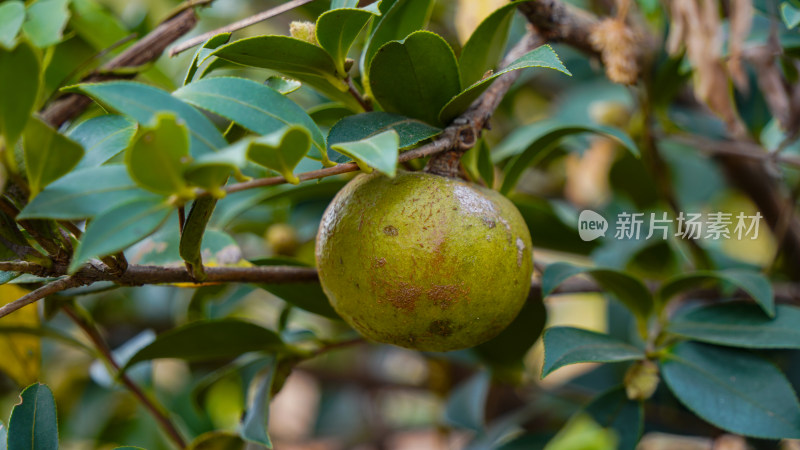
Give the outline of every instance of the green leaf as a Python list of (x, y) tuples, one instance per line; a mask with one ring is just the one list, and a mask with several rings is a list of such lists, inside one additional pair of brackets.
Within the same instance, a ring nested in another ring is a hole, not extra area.
[(68, 174), (49, 185), (32, 200), (19, 214), (18, 219), (48, 219), (73, 220), (91, 218), (104, 211), (135, 199), (153, 197), (150, 193), (139, 189), (129, 176), (124, 165), (110, 165), (77, 170)]
[(642, 350), (627, 343), (616, 339), (608, 335), (592, 331), (569, 327), (551, 327), (544, 332), (544, 339), (545, 355), (541, 378), (543, 378), (558, 368), (575, 363), (596, 362), (609, 363), (644, 359), (645, 355)]
[(27, 6), (26, 20), (22, 27), (23, 31), (33, 44), (40, 48), (48, 47), (61, 41), (63, 36), (63, 31), (69, 19), (70, 15), (68, 7), (69, 0), (38, 0)]
[(270, 330), (255, 324), (237, 319), (230, 318), (213, 321), (198, 321), (174, 328), (159, 335), (154, 342), (145, 347), (135, 354), (122, 369), (123, 371), (139, 362), (162, 358), (174, 358), (189, 361), (207, 361), (233, 358), (248, 352), (259, 351), (280, 351), (286, 349), (278, 334)]
[(373, 96), (385, 111), (397, 113), (422, 120), (433, 125), (441, 125), (438, 112), (461, 90), (457, 63), (452, 50), (443, 38), (434, 33), (426, 31), (416, 31), (402, 41), (393, 41), (386, 44), (376, 53), (370, 66), (369, 81)]
[(481, 177), (489, 188), (494, 187), (494, 165), (491, 159), (491, 152), (485, 140), (481, 139), (478, 143), (477, 168)]
[(91, 45), (96, 50), (105, 49), (123, 39), (130, 34), (121, 21), (95, 0), (70, 0), (71, 17), (69, 23), (70, 29), (76, 32), (80, 37)]
[(39, 91), (40, 81), (40, 61), (37, 52), (26, 42), (21, 42), (11, 51), (0, 48), (0, 100), (0, 134), (4, 137), (7, 148), (12, 148), (22, 133), (34, 108)]
[(33, 118), (25, 128), (23, 138), (24, 158), (26, 170), (32, 196), (38, 194), (44, 187), (71, 171), (78, 163), (83, 156), (84, 152), (81, 145), (59, 133), (37, 118)]
[(7, 450), (7, 430), (3, 424), (1, 420), (0, 422), (0, 450)]
[(727, 346), (751, 348), (800, 349), (800, 329), (796, 328), (800, 320), (800, 308), (787, 305), (778, 305), (774, 320), (766, 317), (757, 305), (739, 302), (731, 302), (697, 308), (672, 319), (666, 330), (675, 335), (698, 341)]
[(540, 67), (554, 69), (571, 76), (571, 74), (564, 66), (556, 54), (549, 45), (545, 44), (527, 53), (502, 70), (476, 82), (462, 91), (444, 105), (439, 114), (439, 121), (446, 124), (450, 122), (469, 108), (469, 107), (491, 84), (495, 79), (504, 74), (519, 69)]
[(572, 450), (576, 449), (607, 450), (616, 450), (618, 447), (618, 440), (616, 435), (613, 431), (601, 427), (589, 417), (583, 414), (580, 414), (575, 416), (559, 431), (557, 435), (544, 446), (544, 450)]
[(729, 269), (721, 271), (700, 271), (678, 276), (667, 281), (661, 286), (656, 295), (662, 305), (666, 304), (672, 297), (684, 291), (720, 282), (728, 283), (744, 291), (754, 299), (768, 317), (775, 317), (774, 292), (768, 279), (763, 275), (754, 271), (738, 269)]
[(148, 124), (153, 122), (157, 114), (161, 112), (172, 112), (185, 123), (189, 130), (191, 137), (191, 153), (195, 157), (215, 151), (228, 145), (224, 138), (209, 119), (193, 107), (179, 100), (163, 90), (143, 84), (129, 81), (114, 81), (110, 82), (82, 84), (70, 88), (70, 90), (80, 92), (109, 107), (123, 114), (131, 117), (141, 124)]
[(547, 312), (542, 300), (541, 291), (533, 288), (529, 293), (527, 300), (519, 314), (510, 325), (494, 338), (471, 349), (483, 360), (498, 369), (522, 367), (522, 360), (541, 335), (546, 322)]
[(266, 35), (237, 40), (216, 49), (211, 55), (238, 64), (274, 70), (311, 86), (330, 98), (341, 102), (354, 110), (361, 109), (357, 102), (348, 92), (348, 85), (338, 77), (335, 64), (331, 57), (325, 50), (308, 42), (287, 36), (271, 35)]
[(766, 439), (800, 439), (800, 408), (794, 390), (779, 369), (770, 362), (752, 353), (688, 342), (678, 343), (670, 352), (663, 355), (660, 364), (662, 376), (669, 388), (683, 405), (705, 420), (729, 432)]
[(788, 29), (792, 29), (800, 25), (800, 9), (788, 1), (786, 1), (781, 4), (780, 8), (781, 16), (785, 24)]
[(269, 408), (278, 365), (274, 359), (272, 363), (260, 380), (254, 380), (257, 384), (256, 392), (248, 407), (240, 427), (240, 433), (243, 439), (263, 445), (268, 449), (272, 449), (272, 443), (268, 434)]
[[(330, 304), (328, 299), (323, 291), (319, 282), (303, 282), (301, 283), (279, 283), (273, 284), (263, 283), (257, 284), (260, 288), (265, 290), (278, 297), (290, 304), (306, 311), (332, 319), (341, 319)], [(309, 267), (297, 261), (279, 258), (263, 259), (251, 261), (255, 265), (259, 266), (282, 265), (288, 265), (305, 267)]]
[(280, 76), (271, 76), (266, 80), (265, 85), (281, 94), (285, 95), (293, 92), (300, 88), (302, 85), (299, 81), (292, 79)]
[(644, 426), (644, 408), (642, 402), (628, 400), (624, 386), (620, 386), (611, 389), (595, 398), (584, 410), (598, 425), (615, 431), (619, 440), (617, 450), (635, 450), (643, 432)]
[(182, 259), (192, 266), (194, 278), (202, 281), (205, 277), (203, 269), (202, 249), (203, 239), (207, 225), (217, 203), (217, 199), (207, 196), (195, 200), (187, 217), (181, 234), (179, 246), (179, 253)]
[(120, 251), (137, 242), (152, 233), (164, 222), (173, 208), (161, 198), (142, 198), (106, 210), (90, 222), (76, 250), (69, 268), (69, 272), (73, 273), (79, 269), (83, 263), (92, 258), (108, 255)]
[(353, 159), (357, 163), (361, 170), (367, 173), (371, 173), (373, 168), (391, 177), (395, 177), (399, 150), (399, 138), (397, 132), (390, 130), (362, 140), (340, 143), (332, 146), (333, 149)]
[(379, 13), (366, 9), (337, 8), (328, 11), (319, 16), (317, 20), (315, 30), (317, 42), (330, 55), (334, 62), (339, 76), (343, 78), (347, 76), (345, 68), (345, 60), (352, 45), (362, 30), (371, 18)]
[(183, 85), (191, 83), (199, 67), (210, 55), (215, 49), (229, 42), (231, 33), (220, 33), (208, 39), (196, 52), (193, 58), (184, 80)]
[(434, 4), (434, 0), (406, 0), (385, 3), (391, 7), (386, 12), (382, 5), (381, 11), (384, 12), (381, 19), (375, 26), (371, 34), (362, 56), (361, 69), (361, 74), (369, 74), (373, 58), (380, 48), (389, 41), (400, 40), (404, 39), (412, 33), (425, 27), (431, 15)]
[(548, 265), (542, 278), (542, 290), (545, 297), (549, 296), (555, 289), (559, 285), (567, 279), (579, 274), (586, 274), (590, 276), (608, 293), (613, 295), (642, 320), (648, 317), (653, 310), (653, 299), (649, 290), (639, 279), (620, 271), (609, 269), (573, 266), (567, 263), (560, 262)]
[(496, 148), (493, 156), (494, 161), (498, 161), (509, 156), (519, 155), (506, 165), (503, 183), (500, 191), (505, 194), (509, 193), (527, 167), (540, 161), (552, 151), (560, 140), (568, 135), (589, 132), (598, 133), (615, 140), (634, 155), (639, 156), (638, 148), (631, 138), (621, 131), (610, 127), (584, 124), (573, 124), (552, 120), (544, 120), (519, 128)]
[(314, 122), (303, 109), (285, 96), (266, 86), (247, 79), (228, 77), (220, 77), (200, 80), (178, 89), (173, 95), (194, 105), (225, 117), (258, 134), (265, 135), (281, 130), (290, 125), (296, 125), (307, 129), (311, 136), (314, 144), (314, 149), (310, 156), (326, 163), (328, 162), (324, 136)]
[(7, 433), (8, 450), (52, 450), (58, 448), (58, 430), (56, 406), (51, 390), (44, 384), (36, 383), (27, 387), (20, 395), (21, 403), (15, 405), (12, 410)]
[(0, 46), (9, 49), (13, 48), (18, 34), (21, 28), (25, 18), (25, 7), (23, 1), (8, 1), (0, 5)]
[(343, 8), (356, 8), (359, 2), (358, 0), (331, 0), (331, 10)]
[(84, 156), (79, 163), (77, 168), (97, 167), (103, 164), (127, 148), (131, 143), (138, 129), (138, 123), (126, 117), (117, 115), (105, 115), (90, 119), (81, 123), (67, 134), (69, 138), (81, 144), (85, 150)]
[[(426, 139), (434, 137), (443, 131), (439, 128), (431, 126), (421, 121), (396, 114), (376, 111), (346, 116), (336, 123), (331, 129), (328, 135), (328, 145), (332, 146), (339, 143), (356, 141), (372, 137), (385, 131), (392, 130), (397, 132), (399, 140), (399, 148), (404, 149), (412, 146)], [(333, 159), (337, 162), (345, 162), (345, 158), (340, 157)]]
[(307, 129), (294, 125), (254, 139), (250, 142), (247, 152), (248, 159), (260, 165), (278, 172), (291, 183), (297, 184), (301, 181), (293, 173), (294, 169), (308, 152), (311, 146), (311, 140)]
[(189, 133), (184, 123), (168, 112), (156, 116), (153, 123), (143, 128), (139, 136), (131, 147), (125, 152), (125, 164), (131, 177), (139, 186), (161, 195), (176, 195), (186, 198), (190, 198), (194, 195), (192, 190), (188, 187), (183, 177), (183, 173), (189, 162)]
[(485, 408), (491, 382), (491, 378), (487, 372), (482, 371), (457, 386), (449, 396), (445, 409), (445, 417), (446, 421), (458, 427), (472, 430), (478, 432), (484, 429), (485, 425)]
[(490, 70), (495, 70), (505, 47), (508, 37), (510, 27), (517, 5), (516, 3), (510, 3), (497, 9), (481, 22), (464, 45), (459, 58), (459, 67), (462, 84), (468, 86), (481, 80), (485, 73)]

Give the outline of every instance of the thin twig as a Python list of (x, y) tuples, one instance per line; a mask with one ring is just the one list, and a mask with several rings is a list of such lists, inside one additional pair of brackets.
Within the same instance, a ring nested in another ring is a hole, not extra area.
[(65, 278), (53, 281), (29, 293), (18, 299), (0, 307), (0, 318), (12, 313), (26, 306), (36, 302), (48, 296), (65, 290), (83, 285), (85, 283), (78, 278), (72, 277)]
[(205, 42), (210, 38), (218, 34), (225, 33), (230, 33), (247, 27), (271, 18), (295, 8), (314, 1), (315, 0), (293, 0), (288, 2), (223, 27), (203, 33), (177, 45), (169, 51), (171, 57)]
[(123, 384), (142, 404), (147, 409), (163, 430), (175, 444), (181, 449), (186, 447), (186, 441), (168, 416), (164, 407), (157, 403), (157, 401), (146, 394), (128, 375), (121, 371), (119, 364), (116, 361), (110, 348), (98, 329), (92, 324), (83, 318), (69, 306), (66, 305), (61, 308), (67, 316), (79, 327), (84, 331), (107, 364), (115, 371), (118, 378)]

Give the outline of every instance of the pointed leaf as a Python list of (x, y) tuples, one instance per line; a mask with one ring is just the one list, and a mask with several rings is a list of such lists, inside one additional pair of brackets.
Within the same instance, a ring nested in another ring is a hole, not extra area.
[(546, 330), (544, 334), (545, 357), (541, 377), (543, 378), (558, 368), (575, 363), (596, 362), (610, 363), (645, 359), (645, 355), (642, 350), (627, 343), (616, 339), (608, 335), (587, 330), (569, 327), (551, 327)]
[[(397, 132), (399, 139), (399, 148), (404, 149), (412, 146), (426, 139), (432, 138), (442, 132), (441, 128), (434, 127), (416, 119), (409, 118), (401, 115), (378, 111), (346, 116), (336, 123), (331, 129), (328, 135), (328, 145), (332, 146), (339, 143), (356, 141), (371, 137), (389, 130), (393, 130)], [(340, 155), (333, 159), (337, 162), (346, 162), (345, 158)]]
[(371, 173), (373, 168), (391, 177), (396, 174), (397, 160), (399, 152), (399, 138), (397, 132), (390, 130), (362, 140), (342, 143), (332, 146), (333, 149), (351, 158), (357, 162), (362, 171), (367, 173)]
[(290, 183), (297, 184), (301, 181), (294, 175), (293, 170), (308, 152), (311, 146), (311, 140), (307, 130), (298, 126), (291, 126), (264, 136), (253, 139), (248, 147), (247, 153), (248, 159), (260, 165), (276, 171), (286, 178)]
[(255, 324), (237, 319), (223, 319), (214, 321), (197, 321), (167, 331), (158, 336), (156, 340), (136, 353), (124, 367), (123, 371), (139, 362), (163, 358), (174, 358), (189, 361), (206, 361), (233, 358), (248, 352), (259, 351), (280, 351), (286, 349), (279, 335), (272, 331)]
[(308, 130), (313, 140), (314, 148), (311, 157), (327, 162), (327, 154), (325, 150), (325, 139), (318, 127), (305, 111), (291, 100), (265, 85), (247, 79), (228, 77), (216, 77), (197, 81), (175, 91), (173, 95), (194, 105), (230, 119), (256, 133), (263, 135), (274, 133), (290, 125), (297, 125)]
[(330, 10), (320, 15), (317, 20), (315, 30), (317, 42), (332, 57), (339, 75), (344, 78), (347, 74), (345, 67), (345, 60), (352, 44), (370, 19), (379, 13), (366, 9), (339, 8)]
[(192, 82), (198, 68), (210, 55), (215, 49), (229, 42), (231, 33), (220, 33), (208, 39), (196, 52), (193, 58), (184, 80), (183, 84), (186, 85)]
[(439, 115), (439, 121), (446, 124), (450, 122), (469, 108), (469, 107), (491, 84), (496, 78), (506, 73), (519, 69), (540, 67), (554, 69), (571, 76), (569, 71), (565, 68), (556, 54), (549, 45), (543, 45), (524, 55), (502, 70), (490, 76), (480, 80), (471, 85), (451, 99), (443, 107)]
[(446, 421), (458, 427), (480, 432), (485, 428), (485, 416), (486, 402), (491, 384), (491, 377), (487, 372), (482, 371), (458, 385), (449, 396), (446, 406), (445, 413), (445, 417)]
[(82, 84), (69, 89), (80, 92), (113, 109), (136, 120), (141, 124), (151, 124), (159, 112), (171, 112), (184, 121), (189, 130), (191, 137), (191, 154), (196, 157), (207, 153), (211, 153), (228, 145), (224, 138), (209, 119), (193, 107), (179, 100), (163, 90), (143, 84), (129, 81), (114, 81), (110, 82)]
[(23, 31), (35, 46), (43, 48), (53, 45), (61, 41), (63, 35), (63, 31), (69, 18), (69, 13), (68, 6), (69, 0), (38, 0), (28, 5), (26, 15), (26, 20), (22, 27)]
[(0, 100), (0, 134), (5, 138), (6, 147), (13, 147), (26, 125), (35, 105), (38, 94), (40, 82), (40, 62), (39, 57), (29, 43), (22, 41), (12, 50), (5, 50), (0, 47)]
[(499, 8), (493, 12), (480, 23), (464, 45), (459, 58), (459, 68), (463, 85), (468, 86), (481, 80), (485, 73), (490, 70), (495, 70), (507, 42), (510, 27), (517, 5), (516, 3), (510, 3)]
[(739, 302), (731, 302), (697, 308), (672, 319), (667, 328), (667, 332), (686, 338), (698, 341), (727, 346), (749, 348), (800, 349), (800, 329), (796, 328), (800, 320), (800, 308), (788, 305), (778, 305), (774, 320), (766, 317), (757, 305)]
[(56, 406), (51, 390), (44, 384), (35, 383), (26, 388), (20, 395), (21, 403), (17, 404), (12, 410), (7, 433), (8, 450), (52, 450), (58, 448), (58, 430)]
[(83, 263), (93, 258), (109, 255), (124, 249), (152, 233), (164, 222), (173, 208), (161, 198), (146, 198), (132, 201), (107, 210), (97, 216), (88, 226), (77, 248), (69, 269), (70, 273), (77, 271)]
[(33, 118), (25, 128), (23, 139), (24, 159), (32, 197), (36, 195), (46, 186), (69, 172), (78, 164), (84, 153), (83, 148), (76, 142), (62, 135), (37, 118)]
[(163, 195), (178, 195), (182, 197), (191, 198), (194, 194), (188, 187), (182, 175), (189, 161), (189, 133), (184, 123), (173, 115), (169, 113), (157, 114), (153, 123), (143, 128), (141, 134), (130, 148), (125, 152), (125, 164), (132, 179), (140, 186), (150, 191)]
[(82, 145), (85, 150), (84, 156), (77, 166), (78, 169), (83, 168), (100, 166), (127, 148), (131, 143), (138, 129), (138, 123), (126, 117), (117, 115), (105, 115), (90, 119), (80, 124), (69, 132), (67, 136)]
[(361, 74), (368, 74), (372, 60), (380, 48), (389, 41), (404, 39), (412, 33), (425, 27), (431, 15), (434, 4), (434, 0), (403, 0), (405, 1), (385, 2), (390, 7), (388, 11), (381, 5), (382, 16), (380, 21), (375, 25), (362, 56), (361, 69)]
[(293, 79), (287, 78), (280, 76), (271, 76), (266, 80), (265, 85), (281, 94), (285, 95), (293, 92), (300, 88), (303, 85), (298, 81)]
[(9, 49), (13, 48), (17, 35), (21, 28), (25, 18), (25, 4), (21, 1), (14, 0), (0, 4), (0, 46)]
[(681, 292), (716, 282), (722, 282), (729, 283), (741, 289), (751, 296), (762, 309), (767, 316), (774, 317), (775, 311), (774, 292), (768, 279), (758, 272), (738, 269), (729, 269), (721, 271), (701, 271), (678, 276), (669, 280), (662, 285), (657, 294), (660, 301), (665, 304), (673, 297)]
[(18, 219), (46, 219), (73, 220), (91, 218), (104, 211), (135, 199), (151, 197), (154, 195), (140, 189), (130, 178), (124, 165), (110, 165), (76, 170), (50, 184), (31, 201), (20, 213)]
[(255, 395), (249, 405), (240, 427), (240, 433), (243, 439), (260, 444), (268, 448), (272, 449), (272, 443), (268, 434), (269, 409), (278, 363), (273, 359), (271, 366), (267, 369), (265, 374), (258, 382)]
[(438, 112), (461, 90), (457, 63), (452, 50), (442, 37), (427, 31), (416, 31), (402, 41), (393, 41), (386, 44), (376, 53), (370, 66), (369, 81), (372, 94), (385, 111), (416, 118), (433, 125), (440, 125)]
[(639, 279), (620, 271), (609, 269), (573, 266), (567, 263), (555, 263), (548, 265), (542, 278), (542, 290), (545, 297), (550, 295), (556, 287), (569, 278), (579, 274), (586, 274), (593, 278), (606, 292), (613, 295), (642, 320), (653, 311), (653, 299), (649, 290)]
[(662, 376), (667, 385), (680, 402), (700, 417), (729, 432), (766, 439), (800, 439), (800, 408), (793, 388), (780, 370), (770, 362), (752, 353), (683, 341), (662, 357), (660, 364)]

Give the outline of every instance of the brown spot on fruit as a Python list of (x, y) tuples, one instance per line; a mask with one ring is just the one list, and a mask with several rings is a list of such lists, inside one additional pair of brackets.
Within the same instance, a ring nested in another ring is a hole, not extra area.
[(433, 285), (427, 290), (426, 294), (433, 304), (439, 307), (444, 311), (454, 304), (459, 302), (461, 299), (466, 297), (467, 293), (463, 286), (451, 285)]
[(390, 225), (383, 228), (383, 232), (388, 236), (397, 236), (398, 234), (398, 230), (394, 226)]
[(386, 290), (387, 300), (396, 308), (408, 312), (414, 311), (417, 301), (422, 293), (422, 289), (405, 282), (400, 282), (397, 286)]
[(385, 266), (386, 262), (386, 259), (384, 258), (380, 258), (375, 261), (375, 267), (379, 267), (378, 268)]
[(496, 224), (496, 222), (492, 220), (488, 217), (484, 216), (482, 219), (485, 225), (490, 229), (495, 228)]
[(453, 334), (453, 325), (451, 321), (446, 319), (442, 320), (436, 320), (430, 323), (428, 329), (432, 334), (443, 337), (447, 337)]

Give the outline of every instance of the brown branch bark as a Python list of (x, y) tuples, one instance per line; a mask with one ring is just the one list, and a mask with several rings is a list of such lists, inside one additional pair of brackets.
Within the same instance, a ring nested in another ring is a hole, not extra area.
[(0, 318), (12, 313), (26, 306), (36, 302), (50, 295), (85, 284), (81, 279), (73, 277), (65, 278), (53, 281), (37, 289), (14, 301), (0, 307)]
[[(101, 67), (101, 72), (108, 72), (125, 67), (137, 67), (155, 60), (159, 57), (168, 46), (193, 28), (198, 20), (194, 10), (189, 8), (166, 20), (144, 37), (113, 59)], [(41, 113), (42, 119), (57, 128), (79, 115), (91, 102), (89, 98), (80, 94), (68, 94), (53, 102)], [(81, 82), (89, 82), (105, 80), (116, 77), (95, 74), (84, 78)]]

